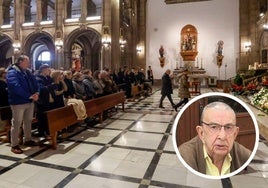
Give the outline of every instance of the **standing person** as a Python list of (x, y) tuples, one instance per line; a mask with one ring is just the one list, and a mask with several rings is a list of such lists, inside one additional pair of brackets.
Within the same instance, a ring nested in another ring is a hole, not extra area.
[(169, 69), (168, 68), (164, 74), (163, 74), (162, 78), (162, 82), (161, 95), (162, 95), (160, 99), (159, 109), (160, 108), (164, 108), (163, 105), (163, 101), (166, 96), (167, 96), (172, 106), (174, 106), (175, 105), (171, 97), (171, 95), (173, 92), (172, 86), (172, 82), (170, 76), (171, 70)]
[(8, 97), (12, 112), (12, 118), (11, 125), (12, 123), (11, 132), (11, 151), (16, 154), (20, 154), (24, 152), (19, 145), (19, 130), (23, 122), (24, 138), (24, 146), (36, 146), (36, 142), (32, 141), (31, 132), (32, 121), (34, 112), (34, 102), (38, 100), (39, 96), (39, 88), (36, 80), (34, 76), (28, 68), (30, 67), (29, 57), (25, 55), (20, 55), (16, 62), (16, 63), (9, 68), (7, 74), (7, 80), (8, 90), (9, 94)]
[(190, 98), (189, 86), (188, 77), (188, 71), (186, 68), (180, 76), (179, 74), (179, 84), (178, 95), (180, 98), (181, 99), (179, 103), (173, 106), (175, 110), (176, 111), (178, 110), (176, 109), (182, 105), (182, 104), (186, 104), (189, 100), (188, 98)]
[(36, 116), (38, 120), (37, 125), (38, 131), (38, 135), (39, 137), (48, 136), (49, 134), (49, 132), (47, 122), (47, 117), (45, 112), (51, 109), (50, 98), (50, 94), (48, 88), (52, 83), (52, 80), (50, 76), (50, 67), (48, 64), (44, 64), (39, 67), (39, 72), (36, 76), (36, 79), (40, 90), (39, 99), (36, 103)]
[(128, 98), (131, 98), (131, 80), (130, 73), (129, 69), (125, 69), (124, 74), (124, 85), (125, 83), (123, 91), (124, 90), (126, 94), (127, 99)]
[(153, 72), (150, 65), (149, 67), (148, 65), (147, 75), (147, 79), (152, 82), (152, 86), (154, 83), (154, 81)]

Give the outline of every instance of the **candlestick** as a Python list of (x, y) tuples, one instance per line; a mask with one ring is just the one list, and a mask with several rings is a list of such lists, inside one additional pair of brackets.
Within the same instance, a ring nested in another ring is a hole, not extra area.
[(180, 57), (180, 68), (182, 68), (182, 59)]
[(199, 68), (198, 56), (197, 59), (196, 68)]
[(203, 70), (203, 59), (201, 57), (201, 66), (200, 70)]

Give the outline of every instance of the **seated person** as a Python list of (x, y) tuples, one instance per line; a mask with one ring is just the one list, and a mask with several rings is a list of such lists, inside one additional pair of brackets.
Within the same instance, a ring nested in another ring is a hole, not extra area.
[(222, 102), (212, 102), (207, 105), (202, 112), (200, 125), (196, 127), (198, 135), (189, 141), (179, 146), (179, 150), (180, 154), (186, 163), (195, 170), (199, 172), (207, 175), (216, 176), (220, 176), (228, 174), (236, 170), (242, 166), (250, 157), (251, 151), (246, 148), (238, 143), (234, 141), (239, 131), (239, 127), (236, 126), (236, 117), (235, 113), (231, 107), (226, 104)]

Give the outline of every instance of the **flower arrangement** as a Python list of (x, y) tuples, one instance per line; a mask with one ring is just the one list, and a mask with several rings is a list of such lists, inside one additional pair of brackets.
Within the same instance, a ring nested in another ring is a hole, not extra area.
[(231, 84), (232, 90), (234, 93), (239, 95), (240, 94), (243, 92), (244, 88), (242, 85), (235, 84)]
[(234, 91), (242, 91), (243, 90), (243, 86), (242, 85), (232, 84), (231, 86)]
[(268, 86), (268, 81), (262, 81), (262, 85), (264, 86)]
[(246, 89), (249, 91), (255, 91), (257, 89), (257, 85), (255, 83), (251, 82), (246, 86)]
[(251, 103), (257, 107), (261, 108), (264, 112), (268, 113), (268, 89), (266, 88), (262, 88), (258, 93), (254, 94), (252, 98), (251, 99)]

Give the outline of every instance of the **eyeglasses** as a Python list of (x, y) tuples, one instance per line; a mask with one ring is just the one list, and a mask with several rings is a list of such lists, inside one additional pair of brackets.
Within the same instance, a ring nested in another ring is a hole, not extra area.
[(225, 132), (228, 134), (229, 134), (233, 133), (234, 129), (237, 126), (233, 124), (230, 124), (222, 125), (215, 123), (207, 123), (202, 121), (200, 122), (208, 126), (210, 131), (214, 133), (219, 133), (223, 126)]

